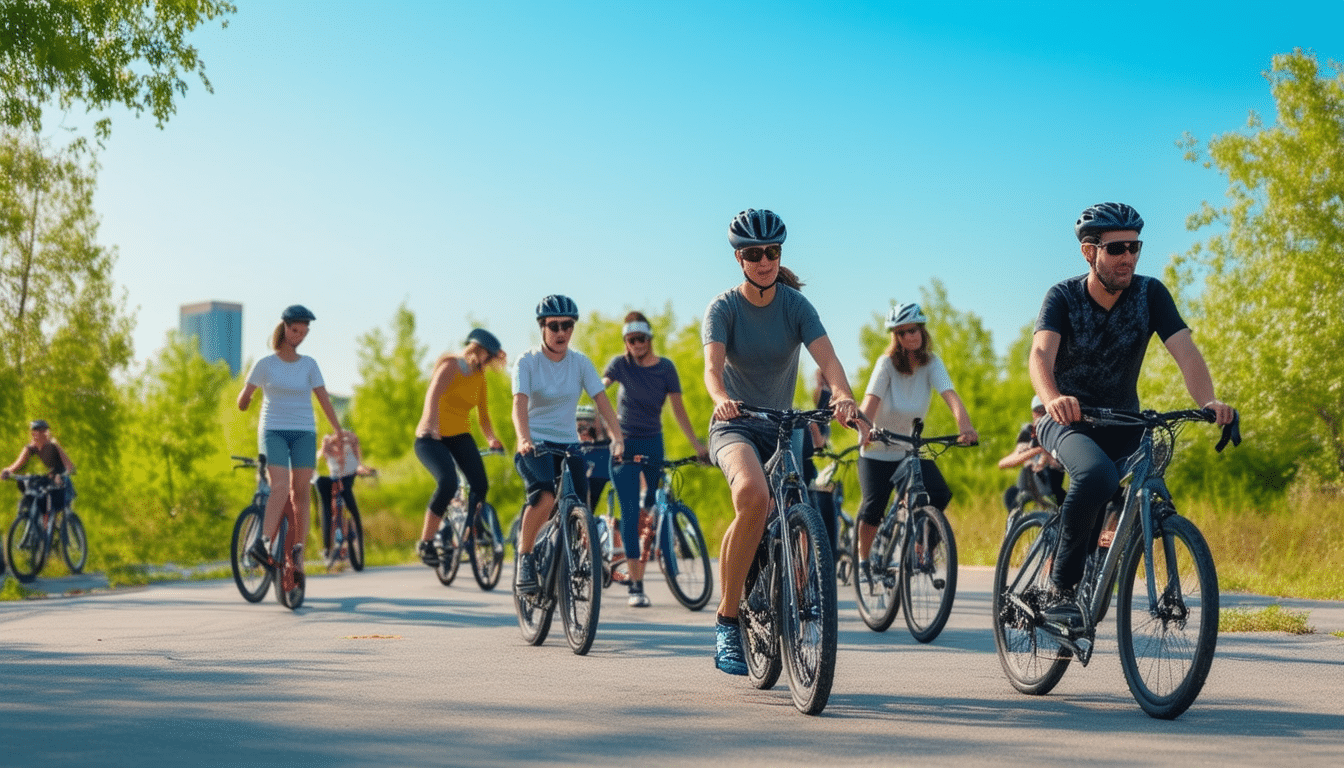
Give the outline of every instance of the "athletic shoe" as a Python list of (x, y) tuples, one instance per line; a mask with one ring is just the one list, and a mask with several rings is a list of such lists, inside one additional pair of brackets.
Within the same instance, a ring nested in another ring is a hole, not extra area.
[(1077, 629), (1082, 627), (1082, 613), (1077, 603), (1075, 591), (1071, 589), (1062, 589), (1055, 587), (1049, 593), (1044, 604), (1041, 609), (1041, 613), (1047, 622), (1057, 624), (1067, 629)]
[(536, 594), (540, 589), (537, 577), (533, 553), (524, 553), (519, 556), (517, 570), (515, 574), (515, 589), (522, 594)]
[(269, 543), (263, 537), (256, 537), (246, 553), (255, 561), (264, 567), (275, 569), (277, 566), (271, 554)]
[(740, 628), (737, 623), (728, 624), (716, 623), (716, 642), (715, 665), (718, 669), (730, 675), (743, 676), (748, 674), (742, 643)]
[(433, 568), (439, 566), (439, 556), (433, 541), (420, 541), (417, 548), (417, 553), (419, 557), (425, 565)]
[(636, 608), (645, 608), (651, 606), (651, 601), (643, 591), (631, 591), (628, 597), (628, 606)]

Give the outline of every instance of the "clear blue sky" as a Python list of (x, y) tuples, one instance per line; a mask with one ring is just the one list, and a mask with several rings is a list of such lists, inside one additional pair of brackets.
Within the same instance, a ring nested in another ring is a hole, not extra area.
[(137, 314), (136, 359), (152, 357), (178, 322), (179, 304), (212, 299), (244, 303), (244, 359), (262, 356), (281, 307), (302, 302), (319, 316), (302, 350), (318, 359), (332, 392), (349, 394), (357, 380), (356, 337), (386, 324), (403, 300), (417, 316), (419, 337), (433, 353), (458, 347), (474, 321), (495, 330), (513, 357), (537, 342), (532, 307), (547, 293), (563, 293), (608, 315), (672, 304), (680, 324), (698, 319), (710, 298), (741, 279), (724, 236), (729, 218), (744, 207), (772, 208), (790, 227), (784, 262), (801, 275), (848, 372), (859, 369), (858, 329), (894, 301), (915, 300), (932, 279), (944, 281), (954, 306), (982, 316), (1001, 353), (1034, 316), (1049, 284), (1086, 270), (1070, 228), (1080, 209), (1105, 199), (1131, 202), (1146, 218), (1144, 272), (1154, 274), (1196, 239), (1183, 222), (1204, 200), (1219, 203), (1227, 185), (1216, 172), (1184, 161), (1175, 143), (1187, 130), (1201, 140), (1242, 129), (1252, 108), (1273, 119), (1265, 72), (1273, 54), (1308, 47), (1323, 60), (1344, 58), (1344, 2), (1176, 4), (780, 2), (447, 2), (241, 0), (228, 28), (195, 33), (215, 94), (194, 83), (165, 130), (120, 113), (100, 160), (100, 241), (121, 251), (116, 274)]

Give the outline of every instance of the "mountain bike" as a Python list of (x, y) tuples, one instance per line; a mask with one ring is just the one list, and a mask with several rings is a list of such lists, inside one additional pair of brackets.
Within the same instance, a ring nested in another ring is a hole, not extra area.
[[(655, 494), (655, 504), (650, 514), (641, 513), (639, 526), (640, 560), (647, 564), (652, 558), (659, 562), (669, 589), (678, 602), (693, 612), (700, 610), (710, 601), (713, 590), (713, 578), (709, 552), (696, 515), (679, 497), (681, 482), (678, 470), (689, 465), (702, 463), (697, 456), (662, 462), (663, 479)], [(611, 553), (604, 547), (604, 584), (611, 581), (626, 583), (630, 579), (624, 549)], [(641, 456), (636, 456), (630, 463), (653, 464)]]
[(26, 583), (33, 581), (44, 566), (53, 547), (58, 548), (71, 574), (80, 574), (87, 561), (87, 536), (81, 520), (71, 507), (75, 495), (74, 488), (68, 476), (60, 476), (67, 490), (65, 506), (59, 510), (47, 510), (55, 481), (48, 474), (10, 475), (18, 484), (22, 492), (16, 517), (10, 528), (6, 548), (10, 566), (19, 582)]
[(814, 494), (829, 494), (837, 517), (837, 535), (833, 551), (838, 583), (849, 586), (855, 571), (854, 549), (855, 521), (842, 507), (845, 497), (844, 481), (839, 477), (854, 463), (859, 446), (855, 445), (837, 453), (827, 449), (818, 449), (814, 454), (814, 458), (831, 460), (830, 464), (820, 469), (809, 489)]
[[(439, 562), (435, 570), (439, 581), (446, 586), (451, 585), (455, 579), (462, 558), (470, 560), (475, 579), (481, 589), (487, 591), (494, 589), (500, 580), (504, 555), (504, 541), (497, 511), (488, 501), (482, 500), (479, 511), (474, 514), (469, 510), (470, 488), (466, 477), (459, 471), (459, 484), (457, 493), (451, 501), (434, 539)], [(488, 449), (479, 451), (481, 456), (504, 455), (503, 449)]]
[[(275, 592), (278, 601), (287, 608), (296, 609), (302, 604), (306, 586), (306, 577), (294, 567), (293, 556), (299, 527), (292, 504), (287, 501), (279, 532), (270, 549), (272, 562), (282, 564), (277, 568), (256, 559), (249, 551), (254, 541), (262, 537), (265, 511), (271, 490), (266, 471), (266, 457), (261, 453), (255, 460), (248, 457), (231, 456), (233, 460), (239, 462), (233, 469), (247, 468), (256, 470), (256, 488), (251, 502), (239, 515), (235, 523), (231, 540), (231, 567), (235, 583), (241, 594), (249, 602), (260, 602), (275, 579), (281, 579)], [(291, 586), (285, 590), (281, 585)], [(292, 586), (285, 583), (292, 581)]]
[(738, 404), (739, 413), (777, 425), (777, 448), (764, 466), (774, 504), (767, 515), (763, 537), (746, 579), (738, 614), (750, 682), (757, 689), (773, 688), (783, 668), (787, 667), (794, 706), (805, 714), (819, 714), (826, 706), (833, 681), (837, 641), (837, 621), (835, 569), (828, 535), (819, 513), (810, 503), (797, 457), (791, 449), (793, 431), (809, 422), (830, 423), (832, 410), (778, 410)]
[(975, 444), (960, 444), (958, 435), (922, 437), (923, 420), (914, 418), (910, 436), (874, 427), (870, 433), (870, 439), (887, 444), (911, 448), (909, 454), (899, 462), (892, 476), (894, 487), (893, 499), (871, 545), (866, 571), (859, 555), (857, 536), (854, 543), (853, 556), (861, 571), (855, 580), (858, 611), (865, 624), (874, 631), (882, 632), (889, 628), (904, 602), (905, 623), (911, 635), (920, 643), (930, 643), (940, 634), (950, 616), (957, 586), (957, 552), (954, 534), (944, 513), (930, 503), (923, 476), (922, 458), (936, 459), (953, 446), (970, 447)]
[[(1049, 620), (1041, 613), (1050, 592), (1049, 570), (1061, 533), (1062, 517), (1058, 511), (1028, 515), (1017, 522), (1002, 544), (995, 569), (992, 610), (996, 648), (1003, 670), (1016, 690), (1036, 696), (1051, 692), (1075, 657), (1086, 667), (1094, 650), (1096, 630), (1114, 586), (1120, 661), (1130, 692), (1146, 713), (1158, 719), (1175, 719), (1196, 700), (1210, 669), (1216, 647), (1220, 592), (1211, 552), (1197, 526), (1177, 513), (1163, 476), (1174, 451), (1176, 434), (1184, 423), (1215, 421), (1213, 410), (1139, 411), (1082, 408), (1084, 421), (1103, 426), (1134, 426), (1144, 430), (1138, 448), (1120, 464), (1122, 503), (1113, 547), (1097, 547), (1089, 556), (1085, 574), (1077, 589), (1083, 624), (1079, 627), (1063, 626)], [(1239, 417), (1224, 427), (1216, 448), (1220, 453), (1227, 443), (1240, 444)]]
[[(548, 519), (538, 532), (533, 552), (539, 588), (536, 594), (524, 594), (514, 589), (514, 602), (523, 637), (530, 645), (540, 645), (548, 634), (555, 607), (559, 605), (568, 643), (575, 654), (586, 655), (594, 640), (599, 616), (602, 578), (600, 544), (594, 518), (575, 491), (568, 461), (562, 461), (556, 502)], [(582, 457), (581, 446), (542, 442), (534, 447), (536, 454), (566, 457)], [(515, 548), (515, 571), (518, 565), (518, 552)]]
[(1005, 528), (1005, 534), (1011, 531), (1017, 521), (1026, 516), (1037, 513), (1052, 513), (1058, 509), (1053, 492), (1044, 476), (1043, 472), (1032, 471), (1027, 473), (1028, 481), (1028, 486), (1024, 492), (1019, 492), (1013, 508), (1009, 511)]

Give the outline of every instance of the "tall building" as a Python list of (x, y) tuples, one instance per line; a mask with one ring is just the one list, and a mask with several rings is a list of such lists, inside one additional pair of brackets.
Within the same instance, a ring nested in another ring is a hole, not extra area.
[(183, 336), (197, 337), (202, 358), (211, 362), (222, 360), (227, 363), (233, 376), (238, 376), (241, 366), (242, 326), (242, 304), (207, 300), (207, 302), (180, 305), (180, 331)]

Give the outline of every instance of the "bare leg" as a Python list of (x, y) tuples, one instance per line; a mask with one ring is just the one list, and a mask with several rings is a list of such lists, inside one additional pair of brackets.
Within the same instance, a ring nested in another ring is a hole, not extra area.
[(555, 496), (550, 493), (542, 492), (535, 505), (529, 505), (525, 507), (517, 545), (518, 552), (525, 554), (533, 551), (537, 534), (549, 516), (555, 501)]
[(772, 503), (763, 469), (755, 451), (751, 445), (740, 443), (725, 447), (720, 453), (719, 463), (730, 487), (736, 517), (725, 533), (721, 547), (720, 566), (720, 578), (723, 592), (717, 613), (725, 617), (736, 617), (746, 577), (763, 534), (767, 515)]
[(282, 515), (286, 505), (290, 500), (290, 472), (288, 468), (269, 464), (267, 470), (271, 488), (271, 493), (267, 502), (263, 524), (263, 533), (266, 538), (273, 540), (278, 532)]

